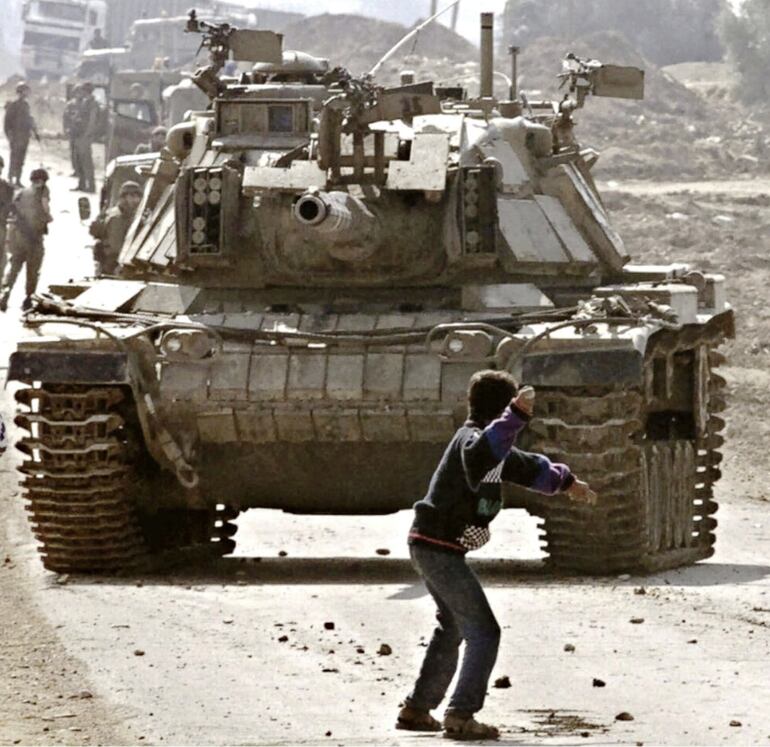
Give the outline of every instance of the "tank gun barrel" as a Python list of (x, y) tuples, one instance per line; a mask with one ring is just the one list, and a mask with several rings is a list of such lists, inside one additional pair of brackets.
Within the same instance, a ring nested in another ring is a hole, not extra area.
[(317, 191), (305, 193), (294, 205), (294, 217), (301, 225), (312, 228), (326, 234), (349, 235), (353, 232), (358, 232), (372, 226), (375, 221), (374, 217), (362, 201), (344, 192), (324, 192)]
[(355, 262), (365, 260), (376, 251), (379, 235), (379, 220), (362, 200), (345, 192), (325, 192), (314, 190), (303, 194), (294, 205), (293, 214), (295, 221), (305, 229), (309, 229), (317, 234), (318, 243), (335, 259), (345, 262)]

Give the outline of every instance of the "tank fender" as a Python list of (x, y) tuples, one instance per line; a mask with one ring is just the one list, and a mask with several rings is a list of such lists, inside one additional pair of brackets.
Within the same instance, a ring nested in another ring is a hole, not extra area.
[(36, 381), (55, 383), (112, 384), (130, 384), (128, 356), (125, 352), (103, 352), (20, 350), (11, 354), (9, 364), (7, 380), (29, 383)]
[(536, 387), (566, 387), (605, 386), (612, 383), (630, 386), (643, 384), (644, 354), (635, 348), (594, 350), (533, 352), (525, 357), (522, 364), (521, 380)]
[[(523, 381), (534, 386), (549, 387), (569, 387), (602, 386), (613, 384), (631, 386), (643, 384), (645, 354), (650, 338), (659, 328), (653, 325), (636, 327), (618, 335), (604, 325), (600, 325), (592, 332), (585, 332), (570, 328), (563, 329), (527, 350), (525, 341), (513, 339), (501, 343), (497, 353), (499, 364), (507, 357), (507, 364), (502, 364)], [(534, 332), (542, 332), (537, 326)]]

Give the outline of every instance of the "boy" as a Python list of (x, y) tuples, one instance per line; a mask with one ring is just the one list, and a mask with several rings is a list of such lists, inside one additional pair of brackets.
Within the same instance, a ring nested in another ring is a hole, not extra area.
[(481, 547), (489, 538), (489, 524), (502, 507), (500, 481), (512, 482), (546, 494), (566, 493), (571, 500), (593, 505), (597, 496), (586, 483), (575, 478), (566, 465), (553, 463), (543, 455), (524, 452), (512, 447), (518, 435), (530, 419), (535, 392), (527, 386), (518, 392), (516, 382), (506, 371), (479, 371), (471, 377), (468, 393), (469, 418), (452, 439), (434, 473), (426, 496), (415, 505), (415, 518), (409, 534), (410, 556), (438, 607), (438, 624), (427, 650), (417, 682), (398, 715), (396, 728), (417, 731), (439, 731), (443, 726), (428, 713), (439, 705), (455, 673), (460, 642), (465, 640), (465, 653), (456, 688), (448, 704), (443, 723), (445, 737), (470, 740), (498, 739), (499, 729), (476, 721), (474, 715), (482, 708), (488, 682), (497, 656), (500, 629), (477, 577), (465, 562), (465, 552)]

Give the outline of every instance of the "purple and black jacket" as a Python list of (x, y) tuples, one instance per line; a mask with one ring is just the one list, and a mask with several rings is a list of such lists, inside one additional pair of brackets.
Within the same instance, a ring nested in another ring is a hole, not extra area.
[(463, 553), (481, 546), (489, 537), (488, 525), (502, 508), (501, 482), (509, 482), (549, 495), (567, 490), (576, 480), (566, 465), (553, 462), (544, 455), (522, 451), (513, 445), (531, 417), (512, 404), (498, 418), (484, 427), (468, 420), (454, 435), (432, 477), (426, 496), (415, 504), (415, 518), (409, 534), (409, 543), (425, 544), (448, 551)]

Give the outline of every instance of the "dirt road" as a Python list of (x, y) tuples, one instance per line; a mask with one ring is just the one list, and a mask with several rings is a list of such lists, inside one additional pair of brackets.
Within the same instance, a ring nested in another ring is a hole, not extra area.
[(599, 183), (599, 188), (604, 192), (618, 192), (631, 195), (640, 196), (672, 195), (713, 196), (725, 195), (734, 199), (770, 195), (770, 179), (764, 178), (746, 178), (709, 181), (690, 182), (684, 181), (621, 181), (611, 180)]
[[(58, 577), (42, 570), (24, 515), (13, 469), (19, 454), (9, 450), (0, 465), (0, 672), (0, 744), (45, 744), (433, 744), (431, 737), (406, 735), (392, 729), (398, 701), (409, 691), (433, 623), (432, 604), (408, 566), (404, 541), (409, 515), (374, 518), (293, 517), (271, 512), (251, 512), (239, 520), (237, 555), (212, 565), (179, 569), (171, 575), (89, 579)], [(646, 578), (553, 578), (541, 567), (534, 520), (517, 511), (508, 512), (495, 523), (493, 542), (479, 555), (478, 568), (489, 585), (491, 602), (503, 627), (503, 642), (494, 677), (510, 676), (511, 689), (491, 688), (484, 716), (504, 728), (503, 744), (755, 744), (770, 741), (767, 684), (770, 680), (770, 566), (765, 549), (770, 510), (766, 493), (742, 489), (749, 469), (764, 471), (764, 463), (751, 465), (729, 445), (725, 479), (719, 484), (720, 524), (716, 557), (695, 567)], [(63, 176), (52, 180), (56, 218), (48, 241), (44, 280), (60, 280), (90, 270), (84, 227), (75, 216), (75, 201)], [(0, 362), (4, 366), (19, 330), (18, 290), (2, 323)], [(11, 416), (13, 387), (6, 389), (0, 405), (7, 423)], [(393, 650), (389, 656), (377, 653), (384, 642)], [(622, 711), (633, 715), (633, 721), (615, 720)], [(377, 548), (391, 550), (387, 558), (376, 555)], [(736, 366), (732, 381), (746, 369)]]

